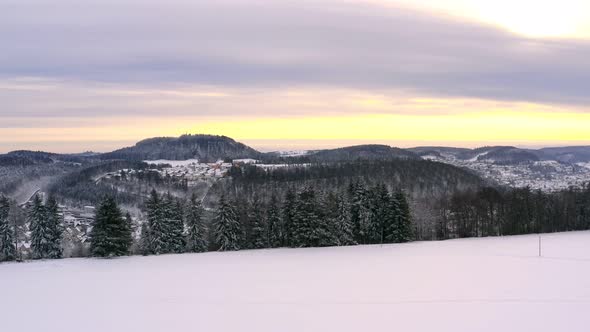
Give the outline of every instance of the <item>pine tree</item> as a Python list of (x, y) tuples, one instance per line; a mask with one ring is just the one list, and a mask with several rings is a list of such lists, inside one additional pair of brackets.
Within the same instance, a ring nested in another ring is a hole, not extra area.
[(361, 183), (357, 182), (358, 183), (351, 183), (348, 189), (348, 193), (350, 204), (350, 212), (353, 229), (354, 238), (355, 242), (363, 244), (366, 243), (366, 227), (369, 222), (370, 215), (366, 205), (366, 191), (364, 187)]
[(312, 246), (322, 247), (327, 246), (334, 246), (339, 245), (339, 240), (334, 221), (336, 206), (337, 208), (337, 198), (335, 194), (331, 192), (327, 194), (323, 193), (319, 193), (318, 203), (316, 212), (317, 216), (316, 222), (311, 225), (312, 229)]
[(282, 208), (283, 230), (283, 235), (282, 244), (285, 246), (294, 246), (293, 239), (293, 221), (295, 212), (296, 202), (297, 198), (295, 192), (290, 188), (286, 191), (284, 203)]
[(14, 228), (11, 226), (9, 221), (10, 205), (8, 198), (0, 195), (0, 261), (12, 261), (16, 259), (16, 249), (14, 239)]
[(200, 202), (194, 193), (189, 202), (186, 215), (187, 231), (187, 251), (192, 252), (203, 252), (207, 251), (206, 228), (203, 222), (203, 208)]
[(399, 234), (398, 242), (406, 242), (414, 240), (414, 229), (413, 229), (411, 216), (410, 207), (405, 195), (403, 192), (399, 191), (395, 195), (397, 202), (398, 200), (400, 214), (398, 220)]
[(251, 230), (249, 248), (255, 249), (268, 248), (268, 236), (266, 224), (264, 217), (262, 205), (259, 199), (255, 197), (250, 205), (248, 216), (249, 224), (253, 226)]
[(276, 196), (273, 195), (268, 206), (266, 215), (268, 227), (267, 234), (268, 243), (271, 248), (277, 248), (283, 246), (283, 227), (281, 219), (280, 214), (279, 208)]
[(341, 194), (337, 201), (337, 206), (336, 217), (334, 221), (338, 239), (338, 243), (343, 246), (356, 244), (354, 237), (353, 230), (353, 226), (350, 214), (350, 209), (345, 198)]
[(110, 197), (103, 200), (97, 210), (92, 229), (90, 233), (91, 245), (91, 255), (98, 257), (110, 257), (127, 255), (132, 242), (131, 225), (128, 224), (114, 199)]
[(31, 235), (31, 241), (32, 257), (35, 259), (49, 258), (49, 254), (52, 250), (52, 241), (54, 237), (54, 234), (48, 226), (46, 209), (39, 196), (35, 194), (29, 213), (29, 219)]
[(163, 211), (165, 223), (165, 233), (166, 251), (173, 253), (180, 253), (184, 251), (186, 245), (185, 243), (183, 209), (181, 202), (176, 200), (168, 193), (163, 201)]
[(230, 203), (226, 201), (225, 197), (221, 196), (219, 203), (219, 207), (214, 221), (215, 225), (215, 239), (220, 251), (225, 251), (240, 250), (240, 238), (241, 228), (236, 216), (234, 208)]
[(55, 259), (60, 258), (63, 256), (62, 242), (63, 226), (61, 222), (59, 207), (57, 202), (54, 197), (50, 197), (47, 202), (45, 212), (46, 210), (46, 217), (47, 227), (51, 235), (51, 239), (49, 240), (48, 247), (47, 258), (51, 258)]
[(147, 209), (147, 230), (149, 231), (148, 236), (145, 237), (148, 241), (149, 254), (153, 254), (157, 255), (166, 253), (168, 248), (166, 238), (167, 231), (164, 217), (165, 218), (161, 200), (158, 194), (155, 190), (151, 190), (150, 197), (146, 203)]
[(389, 202), (388, 211), (387, 217), (384, 224), (385, 239), (385, 243), (397, 243), (401, 242), (401, 231), (399, 223), (401, 213), (400, 208), (400, 204), (396, 195), (392, 195)]
[(292, 223), (292, 245), (295, 247), (312, 247), (333, 245), (336, 242), (329, 230), (327, 218), (323, 216), (317, 199), (315, 190), (309, 186), (301, 192), (298, 196), (295, 207), (295, 211)]
[(390, 217), (390, 211), (391, 197), (385, 185), (380, 184), (373, 188), (370, 197), (371, 200), (370, 205), (372, 217), (371, 218), (369, 230), (369, 243), (385, 243), (387, 221)]

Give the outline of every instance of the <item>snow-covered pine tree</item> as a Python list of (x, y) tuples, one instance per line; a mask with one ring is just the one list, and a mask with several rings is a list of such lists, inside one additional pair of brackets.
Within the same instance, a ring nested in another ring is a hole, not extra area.
[(356, 244), (356, 241), (354, 239), (353, 226), (350, 214), (350, 208), (347, 201), (343, 195), (339, 195), (337, 199), (337, 206), (336, 217), (334, 221), (338, 239), (339, 245), (343, 246)]
[(219, 207), (214, 221), (215, 227), (215, 239), (220, 251), (225, 251), (240, 250), (240, 242), (241, 228), (236, 216), (233, 206), (226, 200), (225, 196), (221, 195), (219, 202)]
[(363, 244), (367, 244), (371, 243), (370, 239), (371, 227), (373, 220), (373, 212), (369, 203), (370, 202), (367, 196), (364, 196), (359, 207), (358, 221), (355, 226), (356, 234), (355, 238), (356, 238), (358, 243)]
[(184, 231), (183, 208), (180, 202), (172, 197), (169, 192), (164, 199), (162, 204), (165, 223), (165, 231), (166, 229), (165, 237), (167, 252), (176, 253), (182, 253), (185, 249), (185, 238)]
[(414, 231), (411, 216), (410, 207), (405, 194), (401, 191), (398, 191), (395, 195), (399, 205), (399, 210), (400, 212), (398, 220), (399, 235), (398, 242), (408, 242), (414, 240)]
[(148, 224), (147, 230), (149, 231), (149, 236), (145, 237), (148, 241), (149, 254), (153, 254), (157, 255), (166, 253), (168, 248), (166, 238), (167, 231), (165, 223), (165, 219), (161, 198), (155, 190), (151, 190), (150, 197), (146, 203)]
[(315, 190), (309, 186), (301, 192), (298, 196), (295, 207), (295, 211), (292, 223), (292, 245), (295, 247), (313, 247), (323, 245), (327, 245), (323, 242), (326, 240), (325, 228), (320, 213), (319, 204), (317, 199)]
[(9, 221), (10, 207), (10, 203), (8, 199), (4, 196), (0, 196), (0, 261), (12, 261), (16, 259), (16, 253), (14, 229)]
[(47, 258), (54, 258), (52, 259), (62, 258), (63, 254), (62, 244), (63, 230), (62, 220), (60, 215), (59, 206), (55, 198), (51, 196), (47, 201), (45, 210), (46, 212), (46, 217), (47, 227), (51, 235), (51, 239), (49, 240), (48, 247)]
[(46, 208), (38, 195), (35, 195), (31, 207), (30, 207), (28, 219), (30, 224), (32, 257), (34, 259), (41, 259), (48, 258), (49, 254), (52, 250), (51, 246), (54, 235), (50, 227), (48, 227)]
[(366, 243), (366, 225), (370, 216), (366, 206), (366, 190), (360, 182), (351, 182), (348, 189), (348, 196), (350, 204), (350, 210), (351, 220), (353, 227), (354, 240), (358, 243)]
[(91, 255), (98, 257), (110, 257), (127, 255), (132, 242), (131, 225), (128, 224), (124, 217), (115, 200), (111, 197), (107, 197), (102, 201), (97, 210), (92, 229), (90, 233), (91, 247)]
[(293, 222), (295, 211), (297, 197), (293, 189), (289, 188), (285, 195), (284, 203), (282, 207), (283, 234), (282, 244), (286, 246), (294, 246), (293, 241)]
[(207, 231), (206, 227), (202, 219), (204, 211), (201, 202), (193, 192), (193, 194), (189, 202), (186, 213), (187, 235), (186, 241), (187, 245), (187, 252), (203, 252), (207, 251), (207, 239), (206, 235)]
[(387, 219), (386, 218), (384, 227), (385, 231), (385, 243), (400, 243), (400, 232), (399, 221), (401, 213), (400, 209), (400, 205), (396, 195), (391, 195), (389, 205)]
[(267, 230), (267, 235), (269, 246), (272, 248), (277, 248), (283, 246), (283, 234), (284, 234), (282, 222), (280, 214), (279, 205), (276, 195), (272, 195), (271, 199), (267, 208), (266, 215), (268, 227)]
[(313, 247), (335, 246), (339, 244), (337, 233), (335, 228), (334, 219), (337, 199), (335, 194), (331, 192), (327, 193), (319, 192), (316, 208), (316, 214), (317, 216), (316, 223), (311, 225), (312, 233), (312, 240), (311, 242)]
[(266, 222), (263, 211), (262, 204), (258, 198), (254, 197), (249, 207), (248, 217), (249, 223), (252, 227), (251, 229), (250, 240), (249, 248), (256, 249), (266, 248), (269, 247), (268, 240), (268, 235), (267, 231)]
[(386, 234), (385, 229), (390, 213), (390, 205), (391, 197), (387, 189), (384, 184), (379, 184), (371, 190), (370, 200), (371, 218), (369, 229), (369, 243), (384, 243)]

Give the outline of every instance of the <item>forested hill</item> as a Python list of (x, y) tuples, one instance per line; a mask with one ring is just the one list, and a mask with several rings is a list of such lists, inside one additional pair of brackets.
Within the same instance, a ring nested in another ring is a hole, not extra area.
[(198, 159), (202, 161), (215, 161), (219, 159), (250, 158), (256, 158), (261, 156), (262, 154), (254, 149), (225, 136), (203, 135), (184, 135), (177, 138), (169, 137), (150, 138), (139, 142), (134, 146), (118, 150), (101, 155), (101, 159), (149, 160), (155, 160), (162, 159), (175, 160)]
[(322, 150), (317, 151), (307, 156), (311, 162), (336, 162), (362, 160), (379, 160), (410, 159), (421, 159), (418, 155), (410, 151), (385, 145), (359, 145), (357, 146), (353, 146), (334, 149)]
[(440, 159), (452, 159), (464, 161), (479, 162), (485, 162), (511, 165), (525, 163), (531, 163), (539, 161), (556, 161), (562, 163), (567, 163), (590, 162), (590, 146), (580, 146), (532, 149), (526, 149), (509, 146), (487, 146), (474, 149), (443, 147), (430, 147), (426, 146), (407, 149), (406, 151), (410, 151), (420, 156), (432, 157), (436, 157)]
[(19, 150), (0, 155), (0, 167), (4, 166), (8, 167), (15, 166), (22, 167), (26, 166), (41, 165), (57, 163), (81, 163), (86, 161), (84, 157), (75, 155), (60, 154), (36, 151)]
[(121, 149), (101, 155), (102, 160), (122, 159), (127, 160), (155, 160), (160, 159), (175, 160), (198, 159), (204, 161), (215, 161), (219, 159), (230, 159), (249, 158), (258, 159), (268, 162), (311, 162), (315, 163), (332, 162), (341, 162), (363, 160), (383, 161), (404, 159), (409, 160), (416, 160), (421, 159), (418, 155), (410, 151), (385, 145), (362, 145), (315, 151), (303, 157), (289, 158), (282, 158), (272, 153), (262, 153), (246, 145), (224, 136), (202, 135), (186, 135), (176, 138), (168, 137), (152, 138), (141, 141), (134, 146)]

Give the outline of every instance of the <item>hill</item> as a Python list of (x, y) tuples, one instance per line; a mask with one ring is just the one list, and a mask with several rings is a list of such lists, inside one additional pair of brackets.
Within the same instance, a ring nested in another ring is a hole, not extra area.
[(20, 166), (18, 167), (37, 165), (43, 165), (57, 163), (81, 163), (87, 160), (85, 156), (62, 154), (53, 153), (38, 151), (19, 150), (0, 155), (0, 166)]
[(421, 159), (418, 155), (410, 151), (384, 145), (359, 145), (357, 146), (353, 146), (334, 149), (319, 150), (309, 154), (305, 157), (314, 162), (337, 162), (363, 160), (384, 160), (407, 159)]
[(406, 149), (423, 157), (435, 157), (445, 159), (453, 158), (458, 160), (469, 161), (481, 161), (502, 164), (515, 164), (539, 161), (555, 161), (569, 164), (590, 162), (590, 146), (553, 147), (549, 148), (533, 149), (526, 149), (509, 146), (488, 146), (474, 149), (443, 147), (418, 147)]
[(571, 147), (563, 147), (545, 148), (538, 150), (539, 153), (542, 158), (548, 160), (556, 160), (562, 162), (572, 163), (583, 162), (590, 162), (590, 146), (573, 146)]
[(215, 161), (220, 159), (247, 158), (255, 158), (260, 157), (261, 153), (245, 145), (225, 136), (203, 135), (184, 135), (177, 138), (173, 137), (163, 137), (147, 139), (139, 142), (134, 146), (121, 149), (101, 155), (101, 159), (148, 160), (177, 160), (198, 159), (201, 161)]
[(453, 159), (465, 161), (480, 162), (485, 162), (508, 165), (532, 162), (540, 160), (540, 153), (534, 150), (522, 149), (510, 146), (489, 146), (475, 149), (440, 147), (419, 147), (408, 149), (422, 157), (430, 158), (435, 157), (441, 159)]
[[(2, 317), (4, 331), (50, 331), (79, 332), (125, 331), (143, 331), (198, 330), (215, 332), (244, 331), (274, 332), (319, 331), (379, 331), (385, 326), (395, 326), (398, 331), (441, 331), (466, 332), (531, 331), (544, 332), (561, 331), (580, 332), (588, 330), (587, 312), (590, 294), (590, 232), (548, 234), (542, 237), (543, 257), (538, 257), (538, 239), (537, 235), (402, 244), (308, 249), (281, 249), (105, 259), (70, 259), (32, 262), (25, 264), (0, 264), (0, 274), (6, 285), (2, 297), (11, 301), (0, 301), (0, 312), (11, 313)], [(64, 309), (82, 303), (87, 314), (68, 314), (64, 325)]]

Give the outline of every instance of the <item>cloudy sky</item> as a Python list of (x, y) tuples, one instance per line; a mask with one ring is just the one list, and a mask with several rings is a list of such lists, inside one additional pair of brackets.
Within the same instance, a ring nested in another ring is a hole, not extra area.
[(0, 4), (0, 151), (27, 149), (73, 152), (86, 150), (105, 151), (131, 144), (141, 138), (196, 133), (225, 134), (264, 150), (320, 147), (376, 142), (399, 146), (436, 145), (472, 146), (503, 144), (523, 146), (544, 146), (590, 144), (590, 2), (586, 0), (312, 0), (166, 0), (34, 0), (2, 0)]

